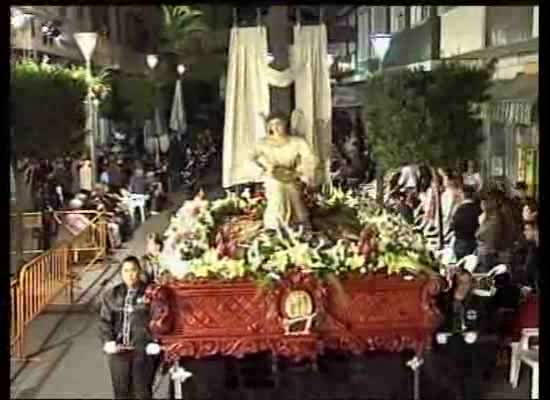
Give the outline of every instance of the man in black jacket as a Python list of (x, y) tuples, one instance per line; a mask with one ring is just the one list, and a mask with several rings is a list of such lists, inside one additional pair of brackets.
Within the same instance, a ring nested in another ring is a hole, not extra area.
[(114, 399), (130, 398), (133, 393), (138, 399), (152, 399), (152, 386), (155, 373), (156, 359), (160, 349), (149, 332), (150, 308), (144, 297), (146, 285), (139, 278), (142, 273), (139, 261), (136, 257), (131, 256), (122, 261), (121, 272), (123, 282), (115, 286), (105, 293), (102, 299), (100, 313), (100, 331), (104, 352), (108, 355), (108, 359), (114, 392)]
[(476, 242), (475, 233), (479, 227), (479, 223), (478, 219), (481, 212), (479, 205), (473, 201), (475, 193), (474, 188), (467, 186), (463, 187), (464, 200), (460, 206), (456, 210), (452, 220), (450, 228), (454, 231), (455, 237), (454, 250), (456, 258), (459, 260), (465, 256), (472, 254), (476, 248)]

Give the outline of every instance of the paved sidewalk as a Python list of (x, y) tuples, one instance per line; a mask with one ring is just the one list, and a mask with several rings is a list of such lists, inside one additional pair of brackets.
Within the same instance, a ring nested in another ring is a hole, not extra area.
[[(77, 304), (69, 308), (63, 294), (41, 315), (30, 323), (25, 345), (26, 353), (32, 360), (26, 363), (11, 360), (12, 398), (112, 398), (110, 379), (105, 358), (102, 352), (98, 334), (96, 301), (104, 290), (119, 282), (118, 263), (129, 254), (139, 256), (143, 255), (146, 235), (151, 232), (162, 232), (168, 223), (169, 215), (174, 210), (168, 210), (145, 221), (135, 232), (131, 241), (122, 249), (116, 253), (109, 264), (84, 274), (75, 291)], [(173, 203), (177, 208), (188, 195), (184, 193), (173, 195)]]

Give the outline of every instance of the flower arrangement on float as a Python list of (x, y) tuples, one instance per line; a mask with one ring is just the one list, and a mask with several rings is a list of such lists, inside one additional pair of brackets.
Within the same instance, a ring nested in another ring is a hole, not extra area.
[(252, 279), (265, 283), (281, 280), (287, 273), (297, 269), (324, 278), (332, 276), (355, 276), (384, 272), (391, 274), (405, 273), (415, 275), (421, 273), (433, 274), (439, 269), (438, 263), (425, 246), (423, 238), (399, 217), (381, 208), (371, 200), (335, 188), (330, 195), (310, 194), (305, 198), (314, 220), (316, 214), (320, 220), (329, 215), (335, 216), (336, 220), (346, 220), (356, 229), (357, 233), (332, 235), (322, 230), (304, 230), (283, 226), (273, 232), (260, 229), (267, 199), (261, 194), (253, 196), (247, 191), (239, 195), (228, 191), (226, 197), (211, 202), (206, 200), (202, 192), (193, 199), (184, 203), (171, 220), (165, 234), (165, 244), (161, 263), (176, 280), (201, 279), (220, 279), (225, 280)]

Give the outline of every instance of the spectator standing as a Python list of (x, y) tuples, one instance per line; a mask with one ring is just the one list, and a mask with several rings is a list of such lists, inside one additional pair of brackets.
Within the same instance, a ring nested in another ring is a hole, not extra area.
[(159, 346), (155, 343), (149, 328), (151, 316), (150, 306), (145, 299), (146, 284), (140, 278), (142, 271), (139, 261), (136, 257), (130, 256), (123, 261), (121, 267), (122, 282), (105, 293), (101, 301), (100, 318), (100, 333), (101, 339), (104, 344), (103, 349), (108, 358), (115, 399), (124, 399), (131, 398), (132, 392), (136, 399), (152, 399), (152, 388), (155, 372), (156, 359), (160, 350)]
[(524, 230), (525, 237), (528, 243), (525, 267), (527, 275), (527, 286), (528, 286), (534, 289), (538, 292), (540, 283), (539, 279), (540, 275), (540, 265), (539, 242), (539, 233), (537, 220), (534, 221), (526, 222)]
[(458, 207), (452, 218), (450, 229), (454, 231), (455, 238), (454, 247), (454, 251), (457, 261), (468, 255), (473, 254), (477, 246), (476, 238), (475, 234), (479, 228), (479, 217), (481, 213), (480, 207), (474, 200), (475, 188), (466, 185), (463, 189), (463, 195), (464, 199)]
[(524, 204), (522, 210), (522, 216), (523, 222), (530, 222), (534, 221), (538, 219), (538, 206), (535, 200), (533, 199), (527, 199)]
[(463, 181), (464, 185), (472, 186), (476, 192), (480, 192), (482, 188), (483, 184), (482, 178), (480, 174), (475, 161), (469, 159), (466, 172), (463, 175)]
[(80, 188), (89, 192), (91, 192), (93, 188), (92, 185), (92, 170), (91, 161), (87, 159), (85, 160), (84, 160), (80, 168), (79, 173), (80, 178), (79, 180), (80, 184)]
[(108, 168), (110, 189), (114, 192), (118, 192), (123, 185), (123, 175), (122, 170), (120, 164), (122, 164), (122, 160), (119, 160), (119, 162), (115, 162), (116, 161), (112, 160)]
[(398, 181), (398, 185), (401, 189), (405, 190), (413, 190), (415, 191), (419, 188), (417, 188), (420, 172), (418, 168), (414, 163), (408, 162), (402, 167), (400, 176)]
[(462, 192), (456, 177), (450, 174), (444, 176), (444, 190), (441, 196), (441, 207), (443, 227), (443, 232), (445, 236), (449, 232), (453, 216), (456, 209), (462, 201)]
[(135, 171), (133, 175), (131, 176), (130, 181), (129, 187), (130, 193), (137, 194), (142, 194), (142, 195), (146, 193), (146, 182), (143, 169), (139, 166)]
[(75, 195), (79, 192), (81, 188), (80, 185), (80, 173), (81, 161), (78, 154), (76, 154), (71, 161), (70, 169), (72, 178), (71, 194)]
[(501, 212), (500, 212), (497, 201), (493, 193), (482, 195), (481, 208), (483, 212), (479, 218), (480, 225), (476, 235), (478, 245), (477, 250), (479, 258), (479, 272), (486, 273), (498, 263), (498, 253), (501, 247), (504, 225)]
[(160, 278), (161, 271), (161, 267), (159, 259), (163, 249), (163, 242), (159, 234), (152, 234), (147, 236), (146, 252), (142, 260), (144, 272), (145, 282), (149, 283), (158, 282)]
[(528, 188), (525, 182), (521, 181), (516, 183), (514, 190), (515, 192), (513, 197), (517, 204), (521, 207), (525, 203), (528, 198)]
[[(454, 385), (459, 384), (458, 392), (462, 394), (461, 398), (471, 400), (480, 399), (480, 385), (484, 372), (490, 370), (496, 350), (496, 341), (490, 337), (491, 329), (487, 302), (472, 292), (472, 276), (468, 271), (460, 269), (455, 275), (450, 290), (442, 295), (439, 300), (439, 305), (444, 317), (443, 322), (436, 337), (438, 345), (435, 350), (436, 354), (444, 355), (447, 362), (448, 370), (454, 370), (459, 373), (454, 382), (448, 381)], [(441, 369), (447, 369), (441, 364)], [(483, 340), (478, 339), (483, 336)]]

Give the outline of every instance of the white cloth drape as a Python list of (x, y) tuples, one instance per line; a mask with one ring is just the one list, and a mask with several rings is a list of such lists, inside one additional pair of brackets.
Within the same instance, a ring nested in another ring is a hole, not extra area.
[(174, 94), (169, 127), (174, 131), (175, 131), (179, 138), (185, 133), (187, 129), (187, 125), (185, 109), (184, 101), (181, 84), (181, 80), (177, 80)]
[(230, 36), (229, 61), (226, 83), (223, 161), (223, 186), (227, 187), (239, 184), (259, 181), (261, 170), (247, 162), (248, 154), (258, 140), (265, 136), (264, 118), (269, 112), (269, 88), (266, 74), (267, 34), (265, 27), (248, 27), (246, 28), (232, 28)]
[(329, 183), (328, 169), (331, 145), (331, 93), (328, 60), (326, 26), (295, 27), (294, 34), (295, 45), (290, 52), (290, 68), (284, 71), (276, 71), (267, 65), (267, 35), (265, 27), (239, 28), (232, 28), (230, 42), (228, 71), (226, 80), (223, 164), (223, 186), (227, 187), (239, 184), (260, 181), (261, 171), (255, 166), (248, 162), (248, 153), (265, 134), (265, 118), (269, 113), (269, 85), (281, 87), (285, 87), (295, 82), (296, 109), (291, 115), (291, 127), (294, 133), (304, 137), (318, 158), (320, 162), (314, 181), (319, 184)]
[(301, 111), (301, 124), (302, 133), (312, 148), (314, 153), (319, 158), (319, 165), (314, 179), (317, 184), (330, 184), (330, 176), (329, 171), (332, 140), (331, 118), (332, 112), (332, 105), (327, 46), (327, 34), (325, 24), (316, 26), (294, 26), (294, 51), (293, 58), (295, 64), (305, 66), (300, 69), (300, 73), (295, 82), (295, 97), (296, 109)]

